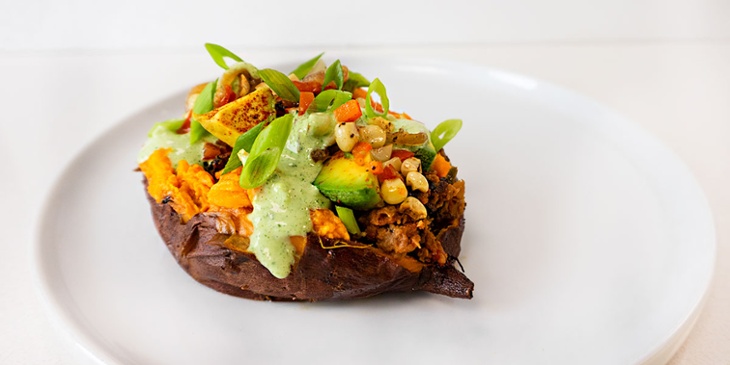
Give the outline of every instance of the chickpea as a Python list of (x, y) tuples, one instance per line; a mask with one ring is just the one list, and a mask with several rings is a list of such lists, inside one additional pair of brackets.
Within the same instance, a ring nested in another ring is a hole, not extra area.
[(402, 162), (400, 158), (394, 157), (390, 159), (383, 163), (384, 168), (390, 165), (394, 168), (396, 172), (400, 172), (401, 170)]
[(352, 150), (359, 140), (359, 134), (356, 126), (354, 122), (348, 123), (339, 123), (335, 128), (335, 140), (339, 148), (344, 152), (348, 152), (352, 151)]
[(405, 212), (413, 218), (417, 220), (424, 219), (427, 217), (427, 212), (426, 208), (421, 201), (414, 197), (407, 197), (404, 202), (400, 205), (399, 210), (401, 212)]
[(412, 171), (407, 174), (406, 178), (406, 182), (408, 186), (410, 186), (412, 190), (418, 190), (424, 192), (428, 192), (429, 188), (428, 182), (424, 175), (416, 171)]
[(413, 171), (418, 172), (420, 172), (420, 166), (421, 162), (418, 158), (412, 157), (409, 158), (402, 162), (401, 169), (401, 173), (403, 176), (407, 176), (409, 172)]

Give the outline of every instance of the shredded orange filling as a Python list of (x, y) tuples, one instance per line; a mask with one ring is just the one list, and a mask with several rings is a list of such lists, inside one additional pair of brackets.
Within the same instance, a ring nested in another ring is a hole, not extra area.
[(191, 165), (186, 160), (180, 160), (178, 164), (176, 171), (177, 176), (181, 183), (180, 190), (192, 199), (201, 212), (207, 211), (209, 207), (207, 195), (214, 183), (213, 177), (200, 165), (195, 164)]
[[(148, 192), (156, 202), (160, 203), (165, 199), (185, 222), (202, 211), (218, 216), (218, 231), (230, 234), (236, 233), (247, 236), (253, 234), (253, 227), (247, 216), (252, 210), (251, 194), (255, 194), (255, 190), (247, 190), (240, 187), (239, 182), (241, 168), (220, 176), (216, 183), (213, 177), (198, 164), (190, 165), (185, 159), (179, 162), (175, 170), (168, 156), (169, 149), (158, 149), (144, 162), (139, 165), (148, 182)], [(318, 209), (310, 212), (313, 230), (317, 235), (333, 239), (349, 240), (350, 236), (340, 218), (328, 209)]]
[(339, 239), (350, 240), (350, 236), (341, 220), (331, 211), (327, 209), (319, 209), (310, 211), (310, 216), (313, 226), (313, 230), (317, 235), (333, 239)]
[(222, 224), (228, 226), (230, 233), (238, 233), (250, 235), (254, 229), (247, 216), (251, 211), (251, 205), (248, 193), (238, 185), (240, 169), (221, 176), (219, 181), (215, 182), (212, 176), (199, 165), (195, 164), (191, 165), (185, 160), (178, 162), (177, 168), (173, 169), (172, 164), (168, 156), (170, 149), (163, 148), (154, 151), (148, 159), (140, 164), (140, 168), (147, 179), (148, 185), (147, 189), (151, 197), (160, 204), (165, 199), (180, 216), (185, 223), (195, 215), (202, 212), (215, 212), (220, 213), (220, 218), (224, 216)]
[(239, 181), (242, 168), (239, 168), (227, 174), (220, 175), (218, 182), (208, 191), (207, 197), (210, 204), (226, 208), (234, 208), (251, 207), (252, 205), (246, 190), (240, 187)]
[[(184, 185), (180, 176), (176, 175), (176, 171), (172, 169), (172, 164), (167, 155), (171, 149), (158, 149), (144, 162), (140, 164), (140, 168), (147, 179), (148, 183), (148, 192), (159, 204), (164, 199), (168, 200), (175, 211), (179, 213), (184, 222), (186, 222), (201, 210), (194, 199), (190, 194), (192, 188), (190, 183)], [(180, 171), (180, 163), (177, 170)]]

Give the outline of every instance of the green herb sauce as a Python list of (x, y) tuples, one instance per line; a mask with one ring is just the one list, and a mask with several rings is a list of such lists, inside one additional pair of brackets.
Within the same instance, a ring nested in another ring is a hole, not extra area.
[(328, 208), (331, 202), (312, 184), (322, 168), (322, 163), (313, 161), (310, 154), (313, 150), (325, 148), (333, 132), (323, 132), (322, 123), (332, 119), (331, 114), (314, 113), (309, 115), (295, 118), (292, 129), (276, 170), (253, 199), (253, 212), (248, 216), (254, 227), (253, 233), (250, 239), (249, 251), (254, 253), (259, 262), (278, 278), (286, 278), (290, 273), (291, 267), (295, 260), (294, 248), (291, 243), (289, 237), (294, 236), (304, 236), (313, 229), (309, 213), (313, 209)]
[(210, 135), (205, 137), (191, 145), (189, 134), (178, 134), (168, 125), (163, 122), (155, 125), (149, 133), (149, 137), (140, 151), (138, 155), (138, 163), (141, 163), (148, 159), (151, 154), (156, 150), (162, 148), (170, 148), (171, 150), (168, 156), (175, 168), (180, 160), (185, 160), (190, 164), (202, 164), (202, 162), (205, 142), (215, 143), (216, 138)]

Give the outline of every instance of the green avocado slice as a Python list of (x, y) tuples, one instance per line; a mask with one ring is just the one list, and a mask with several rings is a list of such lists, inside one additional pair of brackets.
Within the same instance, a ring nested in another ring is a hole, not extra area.
[(337, 157), (331, 159), (325, 163), (321, 171), (315, 180), (314, 185), (318, 188), (321, 193), (335, 203), (355, 209), (362, 210), (370, 209), (377, 205), (381, 200), (379, 193), (379, 186), (377, 177), (364, 167), (359, 165), (353, 160), (342, 157)]

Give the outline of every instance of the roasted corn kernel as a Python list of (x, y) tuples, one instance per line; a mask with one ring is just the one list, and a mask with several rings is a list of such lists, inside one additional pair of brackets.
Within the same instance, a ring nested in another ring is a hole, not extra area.
[(371, 144), (374, 148), (378, 148), (382, 147), (385, 143), (386, 139), (386, 134), (384, 130), (380, 126), (376, 125), (368, 125), (363, 127), (359, 130), (360, 134), (362, 140)]
[(394, 205), (403, 202), (406, 198), (408, 193), (405, 185), (402, 180), (398, 178), (385, 180), (381, 185), (381, 195), (383, 199), (386, 203)]

